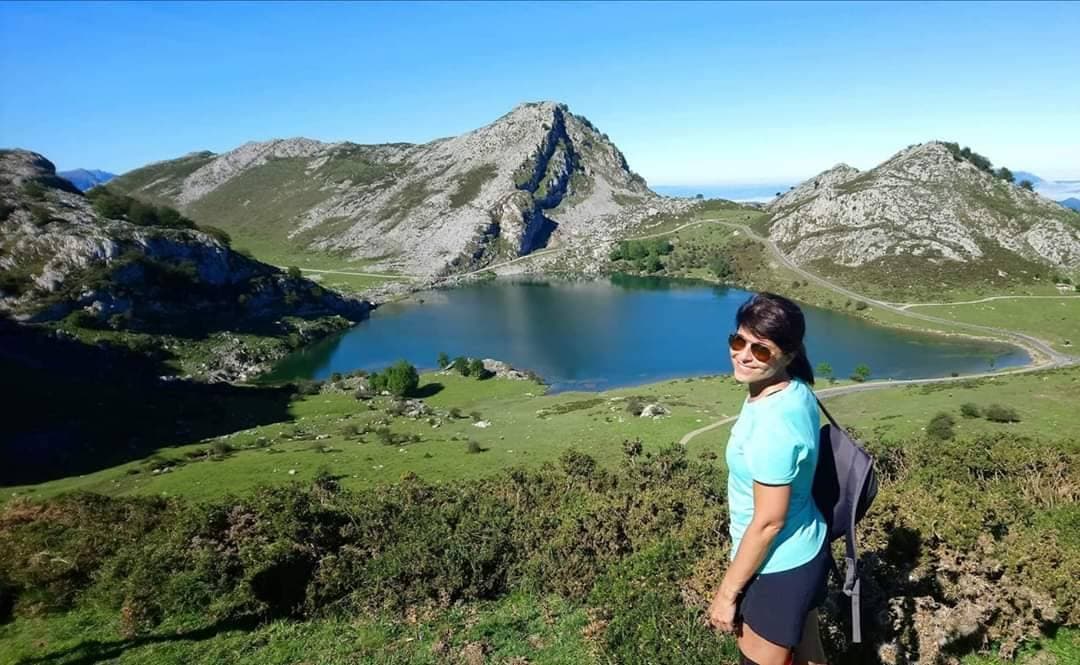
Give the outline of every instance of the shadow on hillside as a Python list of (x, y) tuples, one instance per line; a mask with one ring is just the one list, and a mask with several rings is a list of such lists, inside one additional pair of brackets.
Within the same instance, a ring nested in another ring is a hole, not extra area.
[(420, 399), (425, 399), (436, 395), (444, 389), (444, 384), (437, 382), (429, 382), (419, 387), (412, 393), (412, 397)]
[(39, 328), (19, 325), (0, 317), (0, 384), (3, 388), (5, 413), (0, 432), (0, 485), (27, 484), (92, 472), (144, 457), (161, 447), (180, 445), (268, 423), (290, 420), (288, 409), (293, 387), (248, 387), (159, 379), (171, 371), (164, 365), (169, 357), (149, 357), (123, 347), (85, 344), (68, 338), (60, 339)]
[(151, 635), (122, 640), (107, 641), (89, 640), (72, 647), (35, 657), (27, 658), (17, 661), (15, 665), (31, 665), (62, 662), (66, 665), (86, 665), (108, 661), (118, 658), (128, 650), (148, 645), (175, 642), (196, 642), (210, 639), (219, 634), (235, 631), (251, 631), (259, 625), (259, 620), (253, 616), (244, 618), (222, 621), (200, 628), (183, 632)]

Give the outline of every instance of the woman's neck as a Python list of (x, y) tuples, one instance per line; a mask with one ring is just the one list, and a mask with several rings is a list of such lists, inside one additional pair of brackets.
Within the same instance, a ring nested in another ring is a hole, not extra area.
[(782, 372), (777, 375), (761, 381), (748, 383), (749, 393), (749, 400), (754, 401), (758, 399), (763, 398), (786, 387), (791, 380), (789, 376), (786, 372)]

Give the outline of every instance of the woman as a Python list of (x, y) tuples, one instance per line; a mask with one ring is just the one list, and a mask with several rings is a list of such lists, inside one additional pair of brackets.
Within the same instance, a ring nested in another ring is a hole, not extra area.
[(735, 380), (748, 386), (748, 394), (730, 436), (726, 453), (732, 560), (709, 608), (709, 622), (718, 629), (735, 633), (744, 664), (757, 665), (817, 664), (824, 661), (815, 608), (822, 602), (831, 561), (826, 524), (811, 495), (818, 454), (819, 414), (813, 390), (813, 373), (804, 347), (805, 321), (799, 306), (784, 297), (762, 292), (741, 305), (736, 316), (736, 332), (728, 338)]

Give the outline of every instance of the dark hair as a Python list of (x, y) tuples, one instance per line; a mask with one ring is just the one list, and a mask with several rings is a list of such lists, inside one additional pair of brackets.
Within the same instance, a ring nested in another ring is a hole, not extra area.
[(802, 380), (811, 385), (814, 384), (813, 372), (804, 345), (805, 319), (800, 307), (790, 300), (772, 293), (762, 292), (751, 297), (739, 307), (736, 317), (736, 327), (744, 327), (757, 337), (770, 340), (786, 353), (794, 353), (794, 357), (787, 369), (789, 375)]

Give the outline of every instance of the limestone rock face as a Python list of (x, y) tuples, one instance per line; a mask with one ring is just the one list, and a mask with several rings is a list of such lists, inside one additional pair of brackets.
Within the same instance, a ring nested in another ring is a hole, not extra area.
[(67, 181), (56, 177), (54, 165), (39, 154), (23, 150), (0, 150), (0, 308), (21, 319), (42, 320), (62, 317), (78, 307), (100, 319), (119, 314), (140, 313), (179, 318), (191, 316), (254, 318), (288, 315), (337, 314), (356, 320), (366, 316), (371, 304), (317, 288), (315, 284), (236, 253), (211, 235), (195, 229), (141, 226), (122, 219), (102, 218), (87, 198)]
[(931, 142), (907, 148), (866, 173), (841, 164), (805, 182), (771, 202), (766, 209), (773, 214), (769, 235), (794, 261), (803, 263), (823, 258), (843, 266), (859, 266), (879, 259), (902, 256), (919, 257), (929, 262), (969, 262), (987, 259), (987, 252), (998, 249), (1035, 261), (1072, 269), (1080, 267), (1080, 217), (1052, 201), (1000, 179), (955, 156), (943, 142)]
[(196, 153), (174, 160), (149, 165), (111, 181), (110, 187), (140, 199), (173, 205), (198, 222), (224, 228), (236, 238), (269, 238), (285, 247), (341, 252), (353, 258), (374, 260), (373, 268), (429, 276), (469, 271), (547, 247), (608, 241), (663, 207), (685, 205), (656, 197), (608, 137), (564, 105), (552, 102), (523, 103), (491, 124), (461, 135), (420, 144), (379, 144), (326, 143), (300, 138), (246, 144), (225, 154)]

